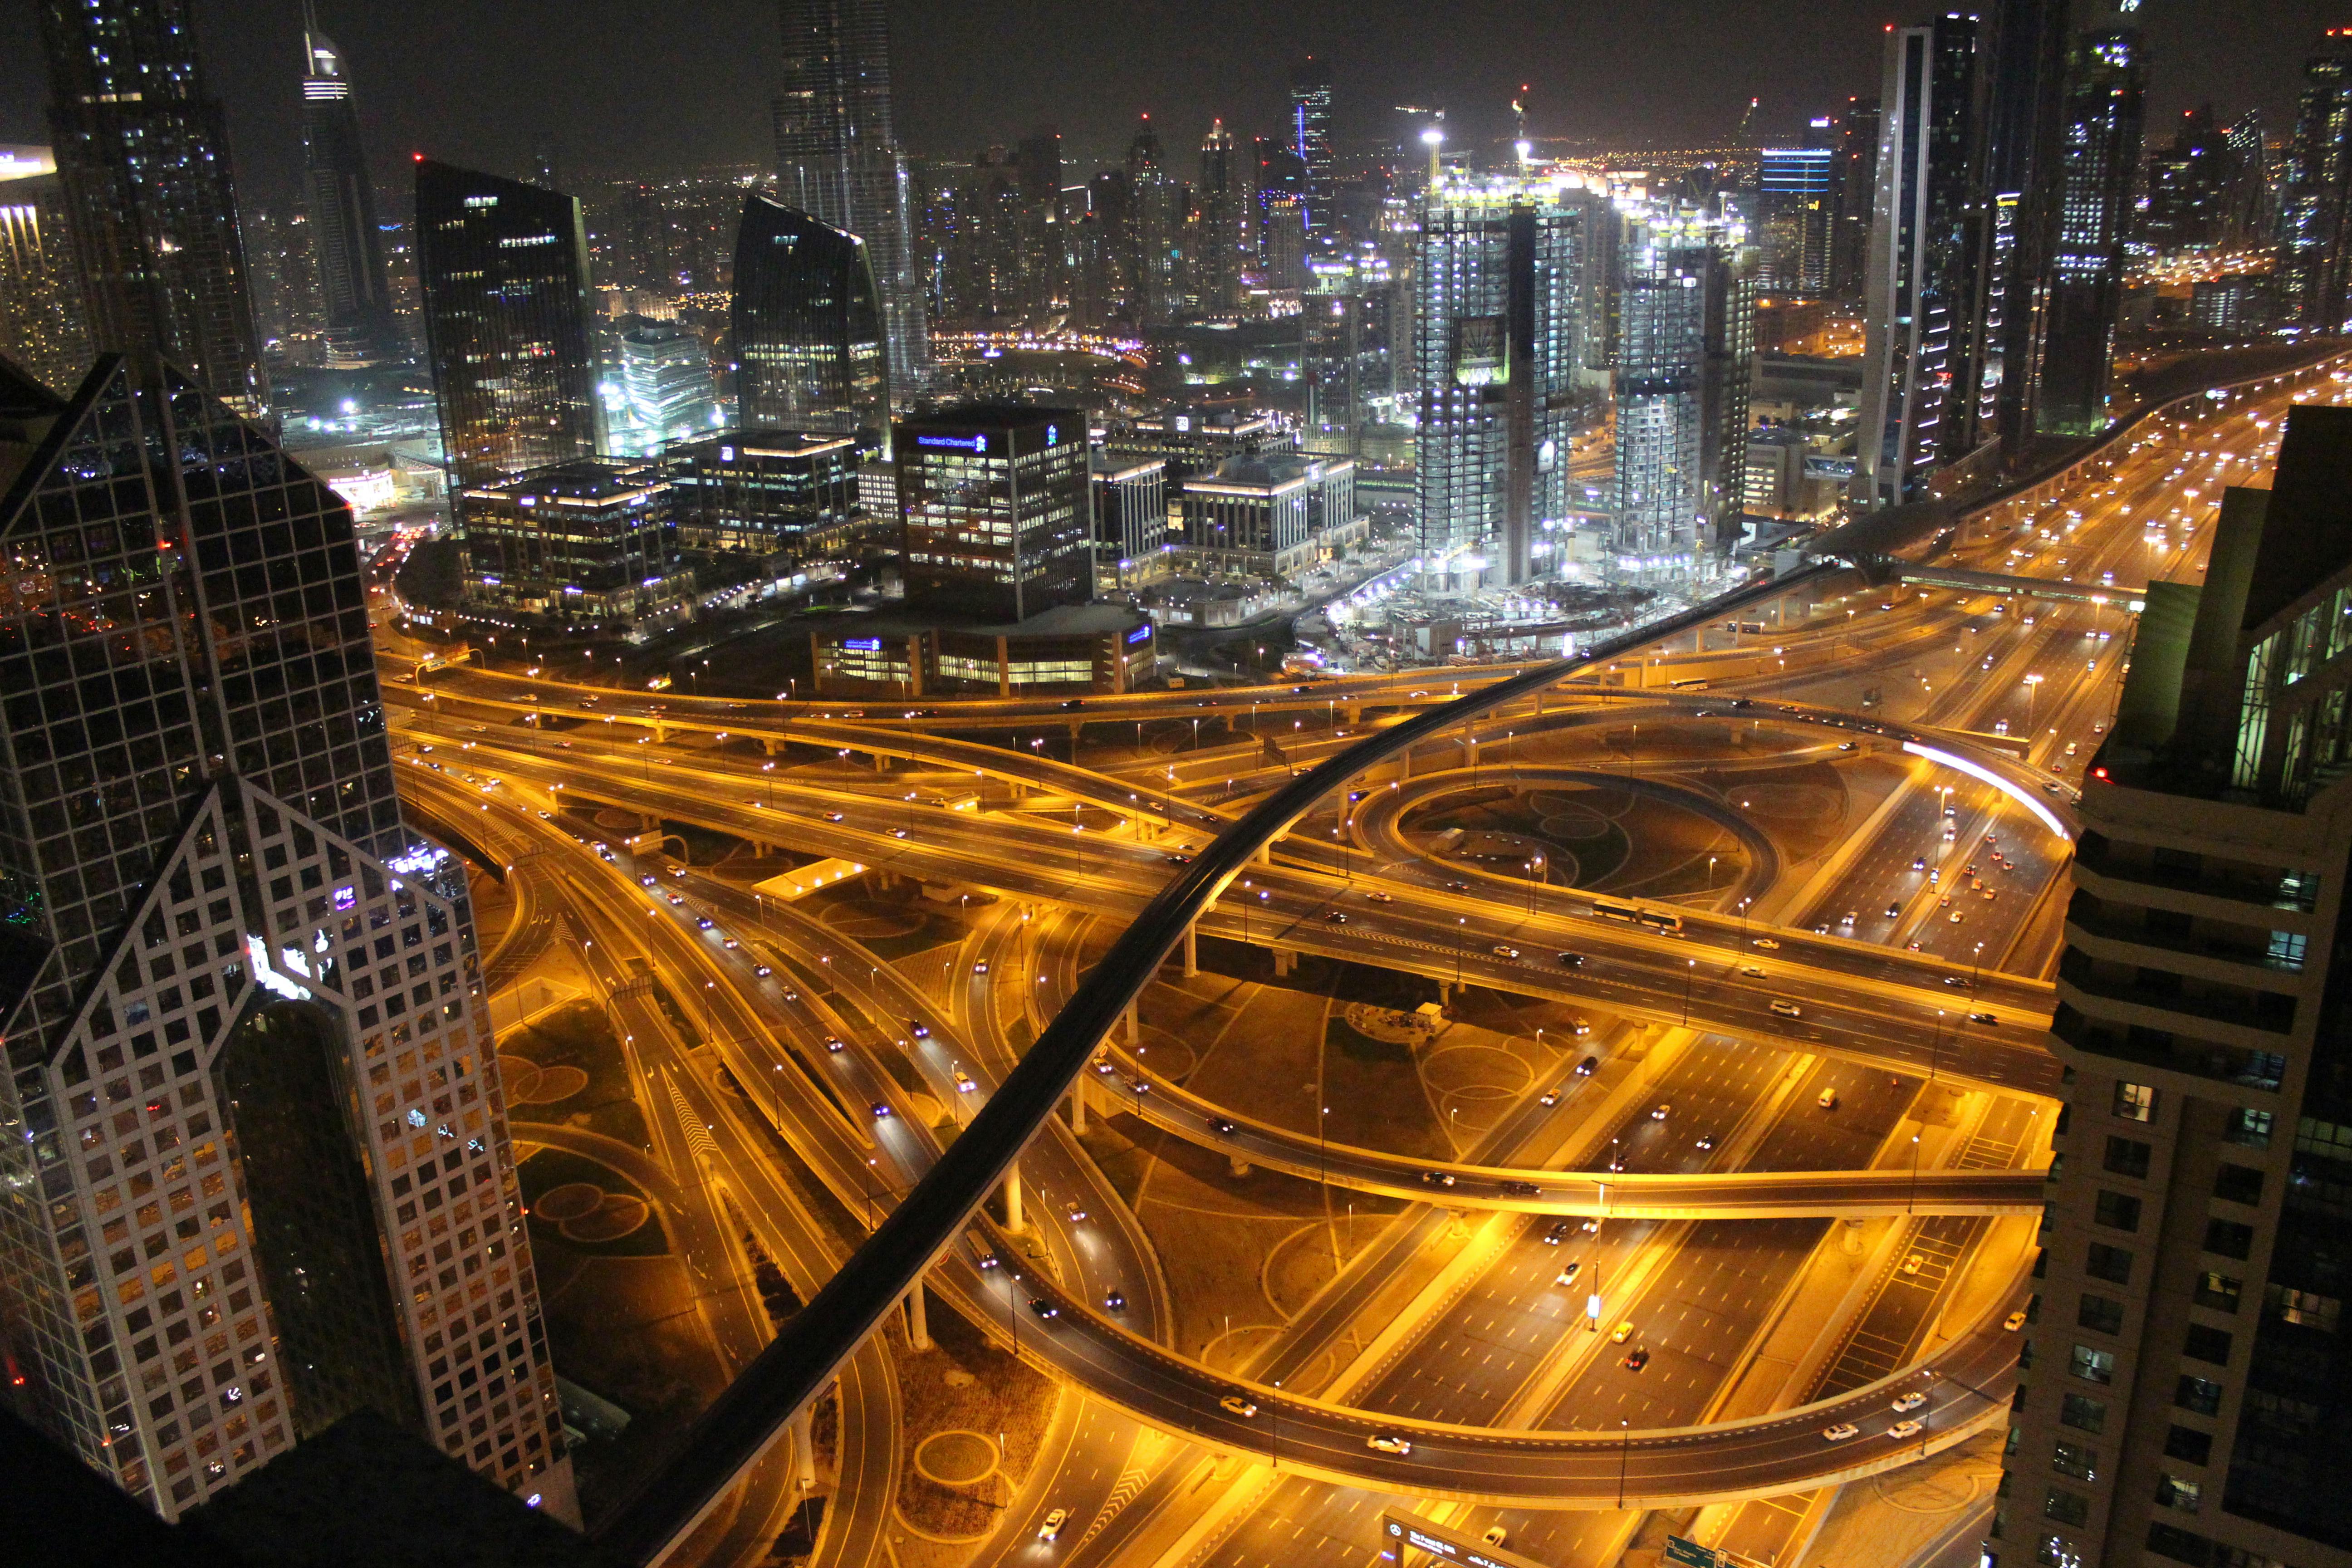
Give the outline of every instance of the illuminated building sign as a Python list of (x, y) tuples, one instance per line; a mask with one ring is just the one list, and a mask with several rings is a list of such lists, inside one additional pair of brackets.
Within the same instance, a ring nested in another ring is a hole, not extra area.
[(976, 434), (970, 437), (958, 437), (940, 435), (919, 435), (916, 439), (920, 447), (959, 448), (983, 454), (987, 449), (987, 437), (985, 434)]
[(1126, 637), (1126, 641), (1129, 646), (1135, 646), (1150, 639), (1152, 630), (1151, 626), (1148, 624), (1133, 629)]
[(446, 851), (431, 846), (416, 845), (404, 855), (385, 862), (386, 869), (399, 876), (421, 876), (438, 868), (448, 858)]
[(879, 637), (845, 638), (843, 645), (848, 650), (866, 652), (878, 652), (883, 645)]
[[(312, 994), (309, 989), (297, 984), (273, 967), (266, 941), (260, 936), (249, 933), (246, 937), (247, 951), (255, 981), (266, 989), (289, 1000), (308, 1001)], [(299, 949), (288, 949), (288, 957), (299, 963)]]

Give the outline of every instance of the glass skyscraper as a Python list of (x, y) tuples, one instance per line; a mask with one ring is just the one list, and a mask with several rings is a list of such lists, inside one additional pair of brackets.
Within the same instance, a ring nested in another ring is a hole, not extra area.
[(1291, 70), (1291, 150), (1304, 163), (1307, 177), (1307, 218), (1309, 233), (1320, 237), (1332, 229), (1337, 216), (1334, 203), (1336, 176), (1330, 131), (1334, 83), (1328, 65), (1311, 55), (1297, 63)]
[(2277, 229), (2280, 258), (2276, 278), (2281, 301), (2291, 318), (2315, 331), (2336, 333), (2352, 314), (2352, 231), (2347, 233), (2347, 205), (2352, 203), (2352, 30), (2334, 29), (2307, 61), (2297, 121), (2288, 152)]
[(2145, 58), (2137, 29), (2113, 28), (2085, 33), (2076, 41), (2067, 72), (2058, 175), (2055, 240), (2048, 280), (2035, 418), (2041, 431), (2071, 436), (2094, 436), (2105, 427), (2115, 340), (2122, 303), (2126, 237), (2134, 217), (2133, 203), (2142, 141)]
[(102, 350), (151, 351), (184, 368), (196, 381), (255, 411), (266, 403), (222, 107), (205, 92), (188, 0), (42, 0), (40, 18), (51, 92), (49, 112), (90, 338)]
[(490, 485), (532, 468), (602, 453), (604, 442), (589, 325), (588, 269), (581, 208), (574, 198), (530, 184), (422, 159), (415, 165), (416, 232), (430, 360), (452, 492)]
[(1531, 575), (1539, 533), (1565, 519), (1570, 406), (1582, 351), (1581, 253), (1587, 215), (1585, 193), (1549, 180), (1451, 178), (1433, 190), (1423, 208), (1413, 271), (1415, 359), (1421, 372), (1416, 464), (1423, 574), (1439, 590), (1523, 582)]
[(1716, 546), (1736, 541), (1744, 489), (1745, 452), (1755, 309), (1752, 256), (1740, 226), (1687, 209), (1668, 208), (1629, 215), (1623, 251), (1615, 380), (1615, 507), (1620, 553), (1644, 563), (1692, 569)]
[(406, 353), (407, 344), (392, 303), (375, 201), (343, 55), (317, 27), (315, 14), (305, 5), (304, 124), (309, 226), (316, 257), (331, 358), (336, 363), (359, 364)]
[(0, 363), (0, 530), (16, 582), (0, 628), (0, 1026), (8, 1068), (0, 1100), (0, 1333), (29, 1412), (52, 1436), (168, 1518), (179, 1515), (354, 1408), (373, 1407), (508, 1488), (576, 1518), (461, 868), (405, 826), (396, 795), (349, 508), (220, 402), (160, 360), (107, 355), (68, 402)]
[(11, 359), (57, 393), (71, 391), (88, 366), (90, 353), (69, 248), (64, 193), (47, 148), (0, 145), (0, 356)]
[(906, 163), (892, 130), (887, 16), (882, 0), (782, 0), (780, 10), (784, 61), (773, 114), (781, 202), (865, 241), (870, 257), (887, 348), (890, 393), (902, 401), (926, 385), (929, 367), (928, 332), (921, 289), (915, 272)]
[(877, 447), (887, 430), (893, 370), (887, 349), (885, 317), (867, 245), (858, 237), (756, 192), (746, 199), (739, 233), (730, 312), (740, 422), (743, 425), (863, 435)]

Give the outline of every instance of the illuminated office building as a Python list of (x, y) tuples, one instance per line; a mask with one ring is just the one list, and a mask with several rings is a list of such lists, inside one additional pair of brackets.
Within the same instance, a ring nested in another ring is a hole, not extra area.
[(855, 236), (757, 193), (746, 198), (739, 235), (731, 310), (739, 419), (745, 424), (863, 435), (877, 447), (887, 427), (891, 376), (885, 317), (866, 244)]
[(866, 448), (854, 437), (779, 429), (740, 428), (667, 447), (662, 459), (680, 545), (688, 550), (760, 554), (782, 566), (855, 558), (869, 529), (858, 500), (858, 474)]
[(2059, 162), (2056, 229), (2046, 288), (2035, 416), (2039, 430), (2066, 436), (2095, 436), (2108, 424), (2107, 405), (2142, 137), (2145, 61), (2140, 37), (2134, 28), (2113, 28), (2084, 33), (2074, 44), (2067, 76)]
[(1425, 581), (1439, 592), (1524, 582), (1542, 569), (1537, 558), (1540, 536), (1565, 521), (1572, 397), (1581, 353), (1581, 250), (1587, 214), (1583, 191), (1552, 180), (1448, 177), (1426, 197), (1414, 257), (1414, 359), (1420, 369), (1416, 458), (1421, 566)]
[(0, 145), (0, 357), (12, 361), (60, 395), (73, 390), (88, 367), (90, 353), (67, 236), (65, 195), (47, 148)]
[(1300, 378), (1306, 393), (1304, 444), (1311, 451), (1354, 456), (1360, 449), (1363, 428), (1376, 419), (1376, 406), (1392, 405), (1396, 390), (1390, 335), (1396, 311), (1398, 289), (1386, 258), (1368, 248), (1350, 254), (1343, 252), (1308, 263), (1310, 287), (1300, 301)]
[(315, 16), (305, 6), (304, 123), (309, 228), (315, 254), (331, 363), (359, 365), (405, 354), (408, 347), (392, 301), (373, 189), (343, 53), (317, 28)]
[(19, 590), (0, 604), (0, 766), (12, 785), (0, 807), (0, 1331), (17, 1406), (65, 1447), (167, 1519), (180, 1516), (356, 1409), (373, 1409), (508, 1489), (577, 1521), (462, 867), (403, 821), (349, 508), (251, 425), (152, 356), (104, 356), (68, 401), (0, 365), (0, 520)]
[(619, 386), (635, 429), (638, 448), (649, 452), (666, 442), (702, 434), (711, 429), (717, 411), (709, 349), (698, 333), (672, 322), (642, 321), (619, 335)]
[(887, 357), (887, 394), (902, 401), (922, 390), (929, 377), (928, 325), (915, 264), (907, 168), (893, 130), (887, 16), (881, 0), (783, 0), (779, 9), (785, 60), (773, 110), (780, 202), (863, 241), (868, 253)]
[(1290, 81), (1291, 109), (1290, 150), (1303, 163), (1307, 178), (1306, 221), (1308, 233), (1319, 240), (1333, 232), (1337, 217), (1335, 203), (1336, 173), (1330, 130), (1334, 85), (1328, 65), (1309, 55), (1292, 68)]
[(2276, 272), (2281, 302), (2289, 317), (2313, 331), (2337, 332), (2352, 316), (2352, 28), (2331, 29), (2307, 61), (2297, 121), (2288, 149), (2277, 226), (2279, 258)]
[(893, 435), (905, 597), (908, 607), (982, 623), (1014, 622), (1090, 599), (1094, 570), (1087, 421), (1083, 409), (967, 403), (898, 422)]
[(1199, 195), (1201, 240), (1192, 261), (1192, 286), (1199, 310), (1211, 317), (1232, 312), (1241, 302), (1244, 275), (1255, 272), (1255, 234), (1256, 197), (1255, 160), (1217, 120), (1202, 146)]
[(661, 628), (692, 589), (692, 576), (679, 565), (669, 483), (651, 460), (578, 458), (466, 491), (463, 496), (462, 567), (467, 597), (478, 604), (574, 629), (630, 634)]
[(429, 359), (453, 493), (495, 485), (519, 473), (603, 452), (605, 440), (589, 328), (588, 271), (581, 209), (574, 198), (531, 184), (420, 159), (415, 165), (416, 220)]
[(267, 405), (222, 107), (207, 91), (186, 9), (147, 0), (89, 0), (84, 4), (43, 4), (38, 9), (50, 90), (49, 117), (89, 337), (101, 351), (152, 352), (184, 368), (201, 384), (256, 413)]
[(1762, 289), (1778, 293), (1819, 299), (1829, 291), (1834, 211), (1834, 152), (1833, 148), (1768, 148), (1761, 152), (1757, 220), (1760, 261), (1758, 281)]
[(2344, 704), (2352, 646), (2352, 412), (2306, 405), (2290, 414), (2272, 489), (2226, 491), (2202, 583), (2149, 584), (2115, 721), (2084, 780), (2050, 1044), (2067, 1069), (2032, 1302), (1992, 1547), (2001, 1563), (2250, 1568), (2342, 1563), (2352, 1549), (2352, 1332), (2342, 1310), (2352, 1290), (2352, 1032), (2347, 1032), (2346, 902), (2352, 850), (2352, 739)]

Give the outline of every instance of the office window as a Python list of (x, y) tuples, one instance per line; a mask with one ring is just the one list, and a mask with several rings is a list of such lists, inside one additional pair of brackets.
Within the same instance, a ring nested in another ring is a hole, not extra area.
[(2264, 1173), (2257, 1169), (2224, 1163), (2218, 1168), (2214, 1192), (2218, 1198), (2243, 1205), (2260, 1204)]
[(2284, 1321), (2332, 1333), (2336, 1331), (2340, 1315), (2341, 1300), (2316, 1293), (2291, 1289), (2273, 1282), (2265, 1288), (2265, 1305), (2268, 1315)]
[(2156, 1091), (2153, 1087), (2120, 1082), (2116, 1085), (2112, 1111), (2116, 1119), (2143, 1123), (2151, 1121), (2156, 1103)]
[(2063, 1489), (2053, 1487), (2046, 1489), (2044, 1515), (2063, 1524), (2080, 1526), (2087, 1521), (2090, 1502), (2086, 1497)]
[(2103, 1384), (2112, 1383), (2116, 1357), (2114, 1353), (2078, 1343), (2073, 1346), (2070, 1360), (2070, 1370), (2074, 1376), (2083, 1380)]
[(2060, 1415), (2061, 1424), (2095, 1435), (2103, 1433), (2107, 1409), (2105, 1402), (2070, 1392), (2063, 1396)]
[(2202, 1378), (2184, 1375), (2178, 1380), (2174, 1403), (2179, 1406), (2201, 1415), (2213, 1415), (2218, 1414), (2224, 1391), (2221, 1384)]
[(2251, 1226), (2231, 1221), (2216, 1218), (2209, 1220), (2203, 1245), (2205, 1251), (2242, 1261), (2249, 1257), (2254, 1238), (2254, 1232)]
[(2134, 1255), (2128, 1250), (2092, 1242), (2089, 1246), (2085, 1270), (2091, 1277), (2119, 1284), (2129, 1282)]
[(2199, 1511), (2201, 1500), (2201, 1483), (2160, 1472), (2157, 1482), (2156, 1496), (2159, 1505), (2180, 1511), (2193, 1514)]
[(2233, 1313), (2237, 1310), (2242, 1289), (2242, 1281), (2213, 1271), (2206, 1271), (2200, 1276), (2196, 1285), (2194, 1299), (2197, 1305)]
[(2175, 1425), (2169, 1426), (2164, 1450), (2167, 1457), (2203, 1466), (2210, 1460), (2212, 1439), (2210, 1434)]
[(2267, 1148), (2271, 1142), (2274, 1120), (2274, 1112), (2241, 1108), (2232, 1111), (2225, 1126), (2224, 1138), (2229, 1143), (2259, 1149)]
[(2148, 1173), (2151, 1146), (2146, 1142), (2110, 1134), (2105, 1140), (2104, 1166), (2107, 1172), (2136, 1179), (2144, 1179)]
[(2147, 1550), (2174, 1561), (2190, 1564), (2195, 1568), (2212, 1568), (2214, 1558), (2214, 1543), (2191, 1531), (2160, 1522), (2151, 1522), (2147, 1540)]
[(2222, 1365), (2228, 1363), (2232, 1342), (2232, 1335), (2227, 1331), (2199, 1324), (2192, 1324), (2187, 1329), (2184, 1342), (2184, 1353), (2195, 1359)]
[(2116, 1334), (2121, 1331), (2124, 1319), (2124, 1303), (2101, 1296), (2086, 1293), (2080, 1300), (2078, 1310), (2078, 1325), (2108, 1334)]
[(2143, 1205), (2140, 1199), (2135, 1196), (2101, 1189), (2096, 1195), (2095, 1205), (2095, 1221), (2101, 1226), (2128, 1232), (2137, 1230)]
[(2095, 1481), (2097, 1478), (2097, 1452), (2086, 1447), (2061, 1441), (2053, 1448), (2053, 1468), (2060, 1473), (2084, 1481)]

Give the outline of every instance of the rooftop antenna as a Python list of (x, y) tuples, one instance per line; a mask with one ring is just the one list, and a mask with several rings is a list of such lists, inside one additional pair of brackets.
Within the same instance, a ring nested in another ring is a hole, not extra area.
[(1752, 97), (1735, 134), (1734, 142), (1735, 147), (1743, 147), (1747, 145), (1752, 122), (1761, 99)]

